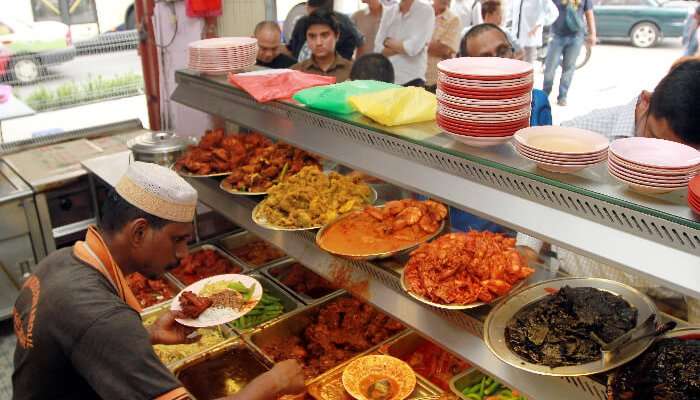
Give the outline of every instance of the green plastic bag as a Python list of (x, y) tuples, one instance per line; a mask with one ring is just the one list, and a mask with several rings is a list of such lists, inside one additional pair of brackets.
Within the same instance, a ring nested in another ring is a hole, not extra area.
[(401, 86), (383, 82), (370, 80), (357, 80), (355, 81), (347, 81), (342, 83), (323, 86), (319, 86), (301, 90), (294, 95), (293, 99), (311, 108), (342, 114), (351, 114), (357, 110), (349, 104), (348, 99), (351, 96), (371, 93), (392, 88), (397, 88)]
[(367, 117), (385, 126), (394, 126), (428, 121), (435, 120), (437, 109), (437, 101), (435, 95), (422, 88), (414, 87), (402, 87), (363, 95), (353, 96), (349, 99), (350, 103), (361, 113)]

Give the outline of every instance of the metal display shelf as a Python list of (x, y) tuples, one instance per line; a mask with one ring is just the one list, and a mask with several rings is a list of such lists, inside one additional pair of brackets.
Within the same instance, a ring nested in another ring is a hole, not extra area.
[(482, 149), (468, 147), (443, 134), (433, 122), (392, 128), (383, 127), (355, 114), (342, 116), (313, 111), (292, 103), (278, 102), (261, 104), (220, 78), (206, 77), (187, 70), (176, 73), (178, 86), (172, 96), (173, 100), (253, 129), (413, 191), (425, 194), (495, 222), (647, 278), (692, 297), (700, 298), (700, 222), (685, 205), (685, 193), (679, 191), (663, 196), (644, 196), (632, 193), (609, 177), (604, 164), (573, 174), (557, 174), (541, 171), (531, 162), (519, 157), (511, 144)]
[[(337, 281), (340, 275), (343, 282), (348, 282), (351, 291), (434, 341), (505, 383), (521, 391), (531, 399), (606, 400), (605, 386), (587, 377), (560, 378), (530, 374), (505, 364), (492, 355), (482, 339), (483, 323), (488, 307), (465, 312), (442, 310), (425, 305), (405, 295), (400, 287), (399, 276), (395, 271), (366, 262), (350, 261), (330, 255), (316, 246), (314, 231), (291, 232), (275, 231), (262, 228), (252, 221), (251, 214), (256, 202), (246, 197), (229, 195), (218, 188), (219, 182), (213, 179), (187, 178), (198, 192), (199, 201), (209, 206), (238, 225), (280, 248), (318, 274), (332, 281)], [(538, 280), (550, 277), (541, 269), (533, 279)], [(359, 288), (353, 291), (352, 287)]]

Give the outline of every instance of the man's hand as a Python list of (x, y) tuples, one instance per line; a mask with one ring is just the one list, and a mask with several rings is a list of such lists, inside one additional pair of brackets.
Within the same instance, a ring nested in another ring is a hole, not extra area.
[(589, 34), (586, 38), (586, 46), (590, 47), (594, 47), (596, 45), (597, 41), (597, 36), (594, 32), (593, 34)]
[(168, 311), (157, 319), (155, 323), (148, 328), (150, 335), (152, 344), (164, 344), (168, 345), (192, 343), (198, 341), (200, 337), (188, 338), (188, 336), (195, 330), (192, 328), (184, 326), (175, 321), (175, 313)]
[(541, 28), (541, 26), (540, 25), (536, 25), (532, 30), (528, 32), (528, 34), (531, 38), (532, 37), (536, 36), (539, 31)]
[(397, 53), (401, 53), (403, 50), (403, 42), (393, 38), (386, 38), (383, 43), (385, 47), (386, 48), (390, 49), (397, 52)]
[(287, 360), (278, 363), (267, 373), (270, 377), (272, 382), (275, 382), (276, 388), (279, 396), (286, 395), (291, 395), (298, 394), (304, 391), (305, 387), (305, 379), (301, 365), (295, 360)]
[(395, 55), (399, 54), (398, 52), (386, 47), (385, 47), (382, 52), (382, 56), (383, 55), (388, 58)]

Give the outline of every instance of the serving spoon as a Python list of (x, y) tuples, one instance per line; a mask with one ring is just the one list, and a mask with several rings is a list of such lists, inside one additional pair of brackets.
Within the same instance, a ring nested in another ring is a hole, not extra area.
[(593, 332), (590, 333), (591, 338), (597, 342), (601, 346), (602, 359), (605, 364), (609, 363), (620, 350), (630, 344), (646, 338), (657, 337), (675, 328), (677, 324), (675, 321), (669, 321), (661, 325), (657, 325), (653, 331), (647, 333), (639, 334), (654, 325), (656, 314), (649, 315), (649, 318), (637, 327), (627, 332), (608, 344)]

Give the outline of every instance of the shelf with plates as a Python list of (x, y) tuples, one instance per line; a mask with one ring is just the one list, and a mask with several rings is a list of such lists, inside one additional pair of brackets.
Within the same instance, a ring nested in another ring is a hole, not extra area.
[(649, 196), (633, 193), (608, 174), (606, 164), (602, 163), (575, 173), (563, 174), (539, 170), (535, 163), (520, 156), (511, 143), (485, 148), (469, 147), (442, 133), (434, 122), (388, 128), (374, 123), (356, 114), (338, 115), (315, 111), (289, 102), (258, 103), (245, 93), (231, 86), (224, 77), (202, 76), (195, 72), (184, 70), (176, 73), (178, 86), (172, 96), (173, 100), (255, 130), (415, 192), (425, 194), (495, 222), (647, 278), (692, 297), (700, 298), (700, 221), (688, 207), (685, 190), (662, 195)]
[[(219, 182), (212, 178), (186, 178), (199, 193), (199, 200), (219, 213), (255, 235), (279, 247), (286, 253), (326, 279), (341, 284), (347, 289), (413, 328), (442, 346), (507, 384), (519, 390), (532, 399), (544, 399), (557, 398), (606, 400), (605, 385), (586, 376), (561, 378), (548, 376), (534, 375), (503, 363), (491, 353), (483, 340), (483, 324), (490, 308), (486, 306), (466, 311), (456, 311), (434, 308), (405, 295), (400, 286), (400, 266), (390, 261), (375, 263), (342, 259), (325, 252), (315, 245), (315, 231), (279, 231), (266, 229), (256, 224), (251, 217), (253, 208), (258, 204), (252, 197), (233, 196), (219, 189)], [(556, 275), (541, 266), (530, 279), (531, 283), (551, 278)]]

